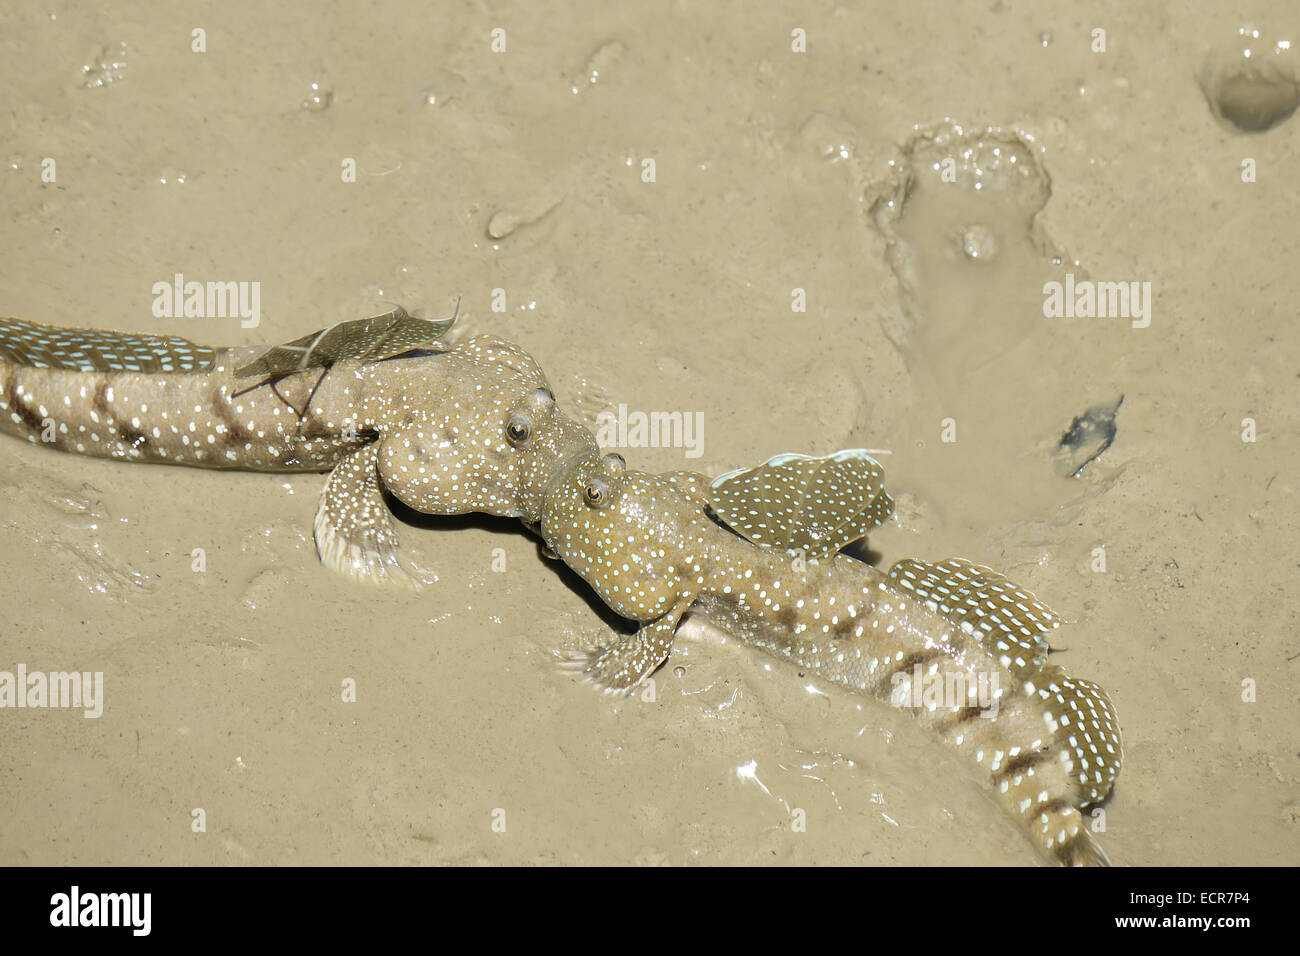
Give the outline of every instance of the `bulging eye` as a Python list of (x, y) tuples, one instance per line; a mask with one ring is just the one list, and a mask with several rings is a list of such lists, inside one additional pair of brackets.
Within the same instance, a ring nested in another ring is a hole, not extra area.
[(526, 416), (516, 414), (511, 416), (506, 425), (506, 436), (511, 445), (519, 447), (527, 443), (532, 435), (532, 423)]
[(596, 476), (588, 483), (584, 491), (584, 499), (588, 505), (594, 508), (603, 508), (609, 503), (612, 497), (612, 487), (606, 478)]

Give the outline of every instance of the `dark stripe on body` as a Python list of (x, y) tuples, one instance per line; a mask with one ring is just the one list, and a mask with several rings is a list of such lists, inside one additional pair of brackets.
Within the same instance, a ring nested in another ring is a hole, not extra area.
[(895, 675), (905, 672), (911, 672), (918, 664), (925, 665), (940, 657), (947, 657), (945, 650), (937, 646), (907, 653), (889, 672), (886, 678), (891, 681)]
[(996, 782), (1052, 759), (1051, 748), (1043, 747), (1036, 749), (1024, 751), (1014, 757), (1008, 758), (1001, 768), (994, 775), (994, 781)]
[(107, 379), (101, 377), (95, 387), (92, 402), (92, 409), (100, 416), (106, 420), (110, 418), (114, 417), (111, 412), (108, 406), (107, 393), (109, 386)]
[(209, 403), (210, 415), (213, 422), (223, 425), (225, 430), (220, 437), (223, 450), (233, 449), (242, 455), (243, 445), (252, 442), (252, 437), (238, 422), (229, 400), (223, 395), (220, 387), (215, 387)]
[(7, 397), (10, 407), (21, 418), (23, 422), (32, 432), (39, 434), (42, 429), (42, 419), (24, 401), (21, 394), (16, 376), (10, 380)]
[(148, 437), (135, 429), (127, 423), (117, 425), (117, 438), (120, 443), (138, 451), (150, 451)]
[(1062, 797), (1054, 797), (1036, 804), (1030, 808), (1026, 813), (1027, 818), (1036, 820), (1041, 814), (1054, 812), (1074, 808), (1074, 804), (1070, 799)]
[(942, 734), (953, 730), (957, 727), (971, 720), (979, 717), (984, 713), (984, 709), (976, 706), (969, 706), (950, 711), (933, 722), (932, 727), (935, 731)]

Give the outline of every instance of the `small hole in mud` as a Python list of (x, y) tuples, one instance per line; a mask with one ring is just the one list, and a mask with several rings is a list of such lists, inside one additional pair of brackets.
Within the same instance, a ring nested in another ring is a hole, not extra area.
[(1260, 31), (1252, 28), (1241, 28), (1236, 39), (1208, 61), (1199, 79), (1200, 85), (1215, 116), (1231, 128), (1246, 132), (1265, 132), (1290, 117), (1300, 103), (1300, 84), (1297, 80), (1296, 54), (1289, 40), (1272, 41), (1262, 37)]

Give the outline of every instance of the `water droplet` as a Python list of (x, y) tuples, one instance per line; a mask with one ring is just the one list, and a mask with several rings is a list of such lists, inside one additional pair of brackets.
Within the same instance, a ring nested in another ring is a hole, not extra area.
[(88, 89), (99, 88), (124, 79), (124, 72), (127, 64), (126, 57), (127, 44), (123, 41), (114, 48), (102, 47), (90, 62), (83, 64), (82, 69), (83, 78), (82, 87)]
[(318, 113), (328, 109), (332, 102), (333, 92), (332, 88), (327, 88), (323, 82), (313, 81), (310, 85), (310, 94), (300, 103), (300, 107), (303, 111)]
[(962, 250), (968, 259), (979, 261), (990, 261), (996, 257), (999, 248), (996, 236), (990, 228), (980, 224), (974, 224), (966, 227), (961, 236)]

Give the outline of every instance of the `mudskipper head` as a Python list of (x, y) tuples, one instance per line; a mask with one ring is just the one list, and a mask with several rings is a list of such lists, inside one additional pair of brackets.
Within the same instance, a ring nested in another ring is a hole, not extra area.
[(399, 500), (421, 513), (446, 515), (476, 512), (538, 522), (547, 485), (568, 459), (598, 450), (594, 435), (561, 412), (539, 366), (522, 348), (491, 336), (479, 335), (428, 362), (416, 362), (388, 371), (381, 392), (396, 398), (375, 398), (375, 404), (390, 403), (387, 408), (370, 409), (383, 430), (378, 468), (385, 485)]
[(622, 456), (594, 452), (570, 462), (548, 491), (541, 519), (541, 533), (549, 548), (594, 588), (608, 605), (623, 616), (644, 622), (657, 618), (671, 609), (683, 589), (683, 575), (698, 569), (698, 556), (703, 550), (703, 537), (697, 534), (701, 514), (670, 477), (627, 470)]

